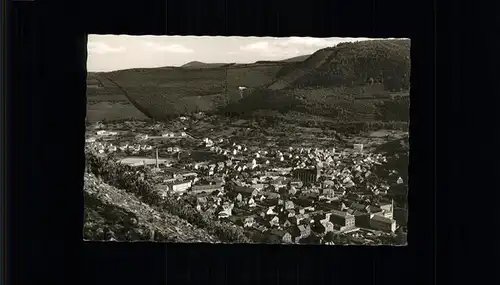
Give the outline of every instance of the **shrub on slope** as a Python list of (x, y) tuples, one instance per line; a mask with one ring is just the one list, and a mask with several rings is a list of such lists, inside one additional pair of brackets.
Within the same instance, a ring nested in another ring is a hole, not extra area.
[(192, 205), (183, 202), (170, 195), (165, 196), (154, 188), (148, 181), (146, 172), (146, 179), (140, 179), (132, 168), (119, 164), (108, 158), (102, 157), (92, 152), (87, 152), (87, 169), (111, 185), (125, 190), (137, 196), (143, 202), (181, 218), (194, 225), (207, 230), (211, 234), (219, 238), (221, 242), (242, 243), (248, 243), (252, 241), (244, 235), (243, 229), (234, 227), (230, 224), (215, 220), (210, 217), (198, 212)]
[(206, 232), (191, 225), (178, 217), (157, 211), (148, 205), (140, 201), (135, 196), (121, 189), (118, 189), (103, 182), (91, 174), (85, 173), (84, 178), (85, 220), (84, 228), (85, 238), (91, 240), (99, 240), (106, 239), (112, 236), (117, 240), (125, 241), (151, 240), (173, 242), (217, 242), (218, 240)]

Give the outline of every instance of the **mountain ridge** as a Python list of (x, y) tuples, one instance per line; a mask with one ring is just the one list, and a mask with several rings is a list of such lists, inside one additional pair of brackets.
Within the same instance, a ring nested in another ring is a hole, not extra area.
[[(107, 77), (119, 86), (115, 91), (124, 95), (148, 117), (157, 119), (203, 111), (208, 113), (231, 112), (234, 106), (245, 102), (244, 98), (254, 96), (260, 100), (254, 103), (262, 108), (267, 108), (267, 100), (282, 101), (279, 104), (300, 106), (305, 113), (315, 113), (317, 109), (303, 106), (323, 104), (323, 107), (337, 107), (337, 101), (341, 102), (347, 111), (355, 112), (357, 107), (369, 104), (375, 106), (381, 102), (367, 102), (361, 103), (352, 101), (358, 95), (377, 93), (389, 94), (393, 92), (408, 92), (410, 73), (410, 40), (371, 40), (351, 43), (341, 43), (335, 46), (321, 49), (310, 55), (279, 61), (260, 61), (248, 64), (229, 64), (196, 68), (197, 64), (206, 64), (198, 61), (191, 62), (191, 67), (168, 67), (145, 69), (133, 69), (103, 73), (90, 73), (90, 77)], [(312, 96), (317, 93), (314, 89), (325, 90), (325, 94)], [(409, 100), (402, 102), (402, 108), (409, 107)], [(313, 100), (314, 96), (321, 97), (320, 103)], [(91, 92), (98, 93), (103, 91), (97, 88)], [(239, 90), (242, 86), (246, 87), (245, 91)], [(352, 102), (353, 108), (348, 106), (348, 102)], [(337, 112), (333, 112), (331, 116), (338, 116)], [(401, 120), (408, 120), (402, 116)], [(283, 98), (270, 98), (279, 96)]]

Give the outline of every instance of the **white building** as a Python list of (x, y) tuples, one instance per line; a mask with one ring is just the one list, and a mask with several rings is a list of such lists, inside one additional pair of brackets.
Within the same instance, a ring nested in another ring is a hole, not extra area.
[(397, 184), (403, 184), (403, 180), (400, 176), (397, 180)]
[(354, 151), (358, 152), (362, 152), (363, 150), (363, 144), (354, 144), (353, 147)]

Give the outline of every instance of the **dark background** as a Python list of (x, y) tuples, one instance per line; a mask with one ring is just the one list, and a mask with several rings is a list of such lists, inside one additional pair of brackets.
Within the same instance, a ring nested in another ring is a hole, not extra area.
[[(443, 277), (454, 278), (440, 282), (454, 284), (472, 277), (476, 284), (485, 284), (484, 275), (471, 273), (470, 266), (457, 259), (471, 249), (460, 242), (459, 247), (450, 247), (452, 242), (478, 228), (478, 216), (470, 215), (479, 201), (469, 201), (459, 193), (461, 188), (475, 182), (466, 176), (465, 162), (455, 157), (473, 138), (463, 136), (460, 141), (454, 138), (462, 127), (479, 128), (479, 120), (471, 115), (464, 117), (464, 106), (471, 103), (462, 100), (457, 83), (464, 82), (459, 55), (447, 48), (474, 46), (470, 41), (461, 41), (452, 33), (446, 33), (449, 43), (440, 40), (440, 47), (447, 55), (440, 58), (441, 62), (452, 56), (456, 58), (441, 80), (440, 88), (453, 88), (443, 92), (436, 91), (435, 46), (435, 8), (432, 1), (300, 1), (201, 1), (63, 1), (10, 2), (7, 9), (8, 24), (7, 51), (8, 70), (6, 134), (6, 196), (1, 200), (7, 202), (7, 278), (14, 284), (111, 284), (186, 284), (190, 281), (237, 283), (241, 281), (292, 284), (296, 279), (310, 284), (344, 282), (360, 284), (434, 284), (436, 271)], [(82, 242), (84, 153), (86, 66), (86, 37), (88, 33), (106, 34), (284, 36), (345, 37), (409, 37), (412, 41), (410, 193), (409, 234), (407, 247), (359, 247), (289, 246), (123, 243), (86, 243)], [(438, 209), (440, 230), (436, 231), (436, 196), (440, 197)], [(442, 27), (465, 31), (464, 26), (447, 26), (446, 22)], [(488, 181), (481, 180), (475, 188), (487, 187)], [(456, 120), (460, 118), (461, 126), (450, 127)], [(451, 15), (460, 10), (448, 9)], [(436, 246), (440, 255), (436, 263)], [(452, 201), (452, 212), (447, 208)], [(460, 11), (471, 9), (462, 6)]]

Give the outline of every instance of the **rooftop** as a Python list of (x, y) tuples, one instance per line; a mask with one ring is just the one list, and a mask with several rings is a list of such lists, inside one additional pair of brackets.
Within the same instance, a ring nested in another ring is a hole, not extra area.
[(387, 223), (395, 223), (395, 220), (388, 218), (387, 218), (383, 216), (374, 214), (372, 217), (372, 219), (380, 222)]

